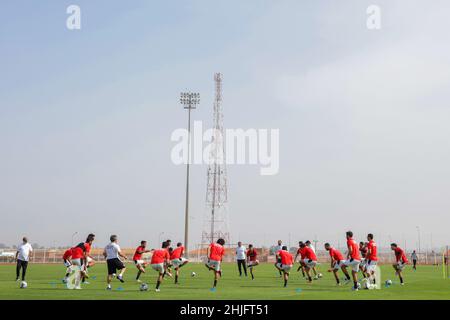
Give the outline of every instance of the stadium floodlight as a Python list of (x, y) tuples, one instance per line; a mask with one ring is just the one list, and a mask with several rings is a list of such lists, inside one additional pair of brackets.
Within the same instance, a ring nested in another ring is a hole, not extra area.
[(190, 148), (191, 114), (191, 110), (196, 109), (196, 105), (200, 103), (200, 93), (184, 92), (180, 94), (180, 102), (184, 107), (184, 109), (188, 109), (188, 157), (187, 161), (186, 184), (186, 189), (185, 212), (185, 228), (184, 243), (186, 255), (188, 255), (188, 247), (189, 225), (189, 178), (190, 166), (189, 168), (190, 162)]
[(190, 93), (185, 92), (180, 94), (180, 103), (185, 106), (183, 107), (186, 109), (195, 109), (197, 104), (201, 103), (200, 102), (200, 94), (198, 93)]

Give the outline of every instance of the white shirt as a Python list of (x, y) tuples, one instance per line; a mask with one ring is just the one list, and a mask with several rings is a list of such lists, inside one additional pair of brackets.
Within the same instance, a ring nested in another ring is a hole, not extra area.
[(28, 261), (30, 253), (33, 251), (32, 246), (28, 243), (21, 243), (18, 247), (17, 249), (18, 255), (17, 259), (20, 260), (24, 261)]
[(311, 243), (308, 247), (311, 249), (312, 249), (312, 250), (315, 254), (315, 249), (313, 245)]
[(282, 245), (276, 245), (275, 248), (275, 255), (278, 251), (282, 250)]
[(120, 258), (119, 257), (118, 253), (121, 252), (120, 246), (116, 243), (112, 242), (105, 247), (106, 257), (107, 260), (118, 258)]
[(246, 258), (246, 247), (242, 245), (243, 246), (237, 247), (236, 252), (236, 258), (239, 260), (245, 260)]

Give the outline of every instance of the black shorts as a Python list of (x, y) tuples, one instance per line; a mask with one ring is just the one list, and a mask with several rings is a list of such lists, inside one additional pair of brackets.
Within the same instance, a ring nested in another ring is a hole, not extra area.
[(115, 274), (118, 271), (116, 270), (121, 270), (125, 268), (125, 267), (121, 260), (117, 258), (115, 258), (107, 260), (108, 274), (109, 275)]
[(17, 265), (25, 269), (25, 267), (26, 269), (28, 265), (28, 261), (24, 261), (24, 260), (17, 259)]

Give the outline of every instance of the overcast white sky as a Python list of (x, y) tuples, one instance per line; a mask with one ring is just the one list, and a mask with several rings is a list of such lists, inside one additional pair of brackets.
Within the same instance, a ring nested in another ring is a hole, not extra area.
[[(260, 176), (258, 166), (229, 166), (229, 218), (233, 240), (269, 245), (280, 239), (292, 243), (309, 238), (343, 244), (346, 229), (352, 229), (360, 239), (371, 231), (382, 246), (395, 241), (411, 250), (417, 246), (417, 225), (420, 229), (423, 248), (448, 244), (450, 200), (450, 38), (450, 2), (443, 0), (353, 1), (265, 1), (261, 0), (239, 1), (93, 1), (76, 0), (82, 11), (82, 30), (66, 30), (66, 7), (75, 1), (2, 2), (0, 8), (0, 243), (16, 244), (23, 234), (42, 245), (67, 245), (75, 231), (79, 241), (90, 231), (97, 234), (97, 246), (103, 246), (112, 232), (118, 234), (123, 245), (130, 246), (145, 238), (155, 246), (161, 233), (175, 241), (183, 240), (185, 167), (173, 165), (170, 159), (172, 131), (186, 125), (186, 114), (178, 102), (179, 92), (187, 89), (201, 92), (202, 100), (192, 119), (212, 123), (213, 73), (223, 72), (225, 124), (228, 128), (280, 128), (280, 173), (274, 176)], [(191, 170), (191, 244), (199, 242), (205, 212), (206, 166), (198, 165)], [(380, 5), (382, 30), (368, 30), (366, 8), (372, 4)]]

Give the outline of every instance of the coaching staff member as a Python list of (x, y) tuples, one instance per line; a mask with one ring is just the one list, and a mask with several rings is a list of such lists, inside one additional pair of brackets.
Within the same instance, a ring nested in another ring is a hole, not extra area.
[(111, 283), (112, 279), (116, 274), (117, 270), (120, 270), (120, 274), (116, 278), (123, 283), (124, 282), (123, 277), (124, 271), (125, 273), (126, 268), (122, 261), (121, 261), (119, 257), (123, 258), (123, 259), (127, 260), (127, 257), (123, 254), (121, 252), (120, 246), (117, 244), (118, 240), (116, 235), (112, 235), (110, 238), (110, 242), (105, 248), (103, 254), (107, 261), (108, 274), (107, 279), (107, 290), (111, 290)]
[(246, 262), (247, 258), (246, 253), (246, 248), (239, 240), (238, 245), (238, 246), (236, 249), (236, 257), (239, 274), (241, 277), (242, 275), (242, 268), (243, 268), (245, 276), (247, 277), (247, 267)]
[(25, 278), (29, 259), (31, 256), (33, 250), (31, 245), (28, 243), (28, 239), (25, 237), (23, 237), (23, 241), (17, 248), (15, 259), (17, 260), (16, 271), (16, 281), (19, 281), (20, 276), (20, 272), (22, 269), (22, 281), (25, 281)]

